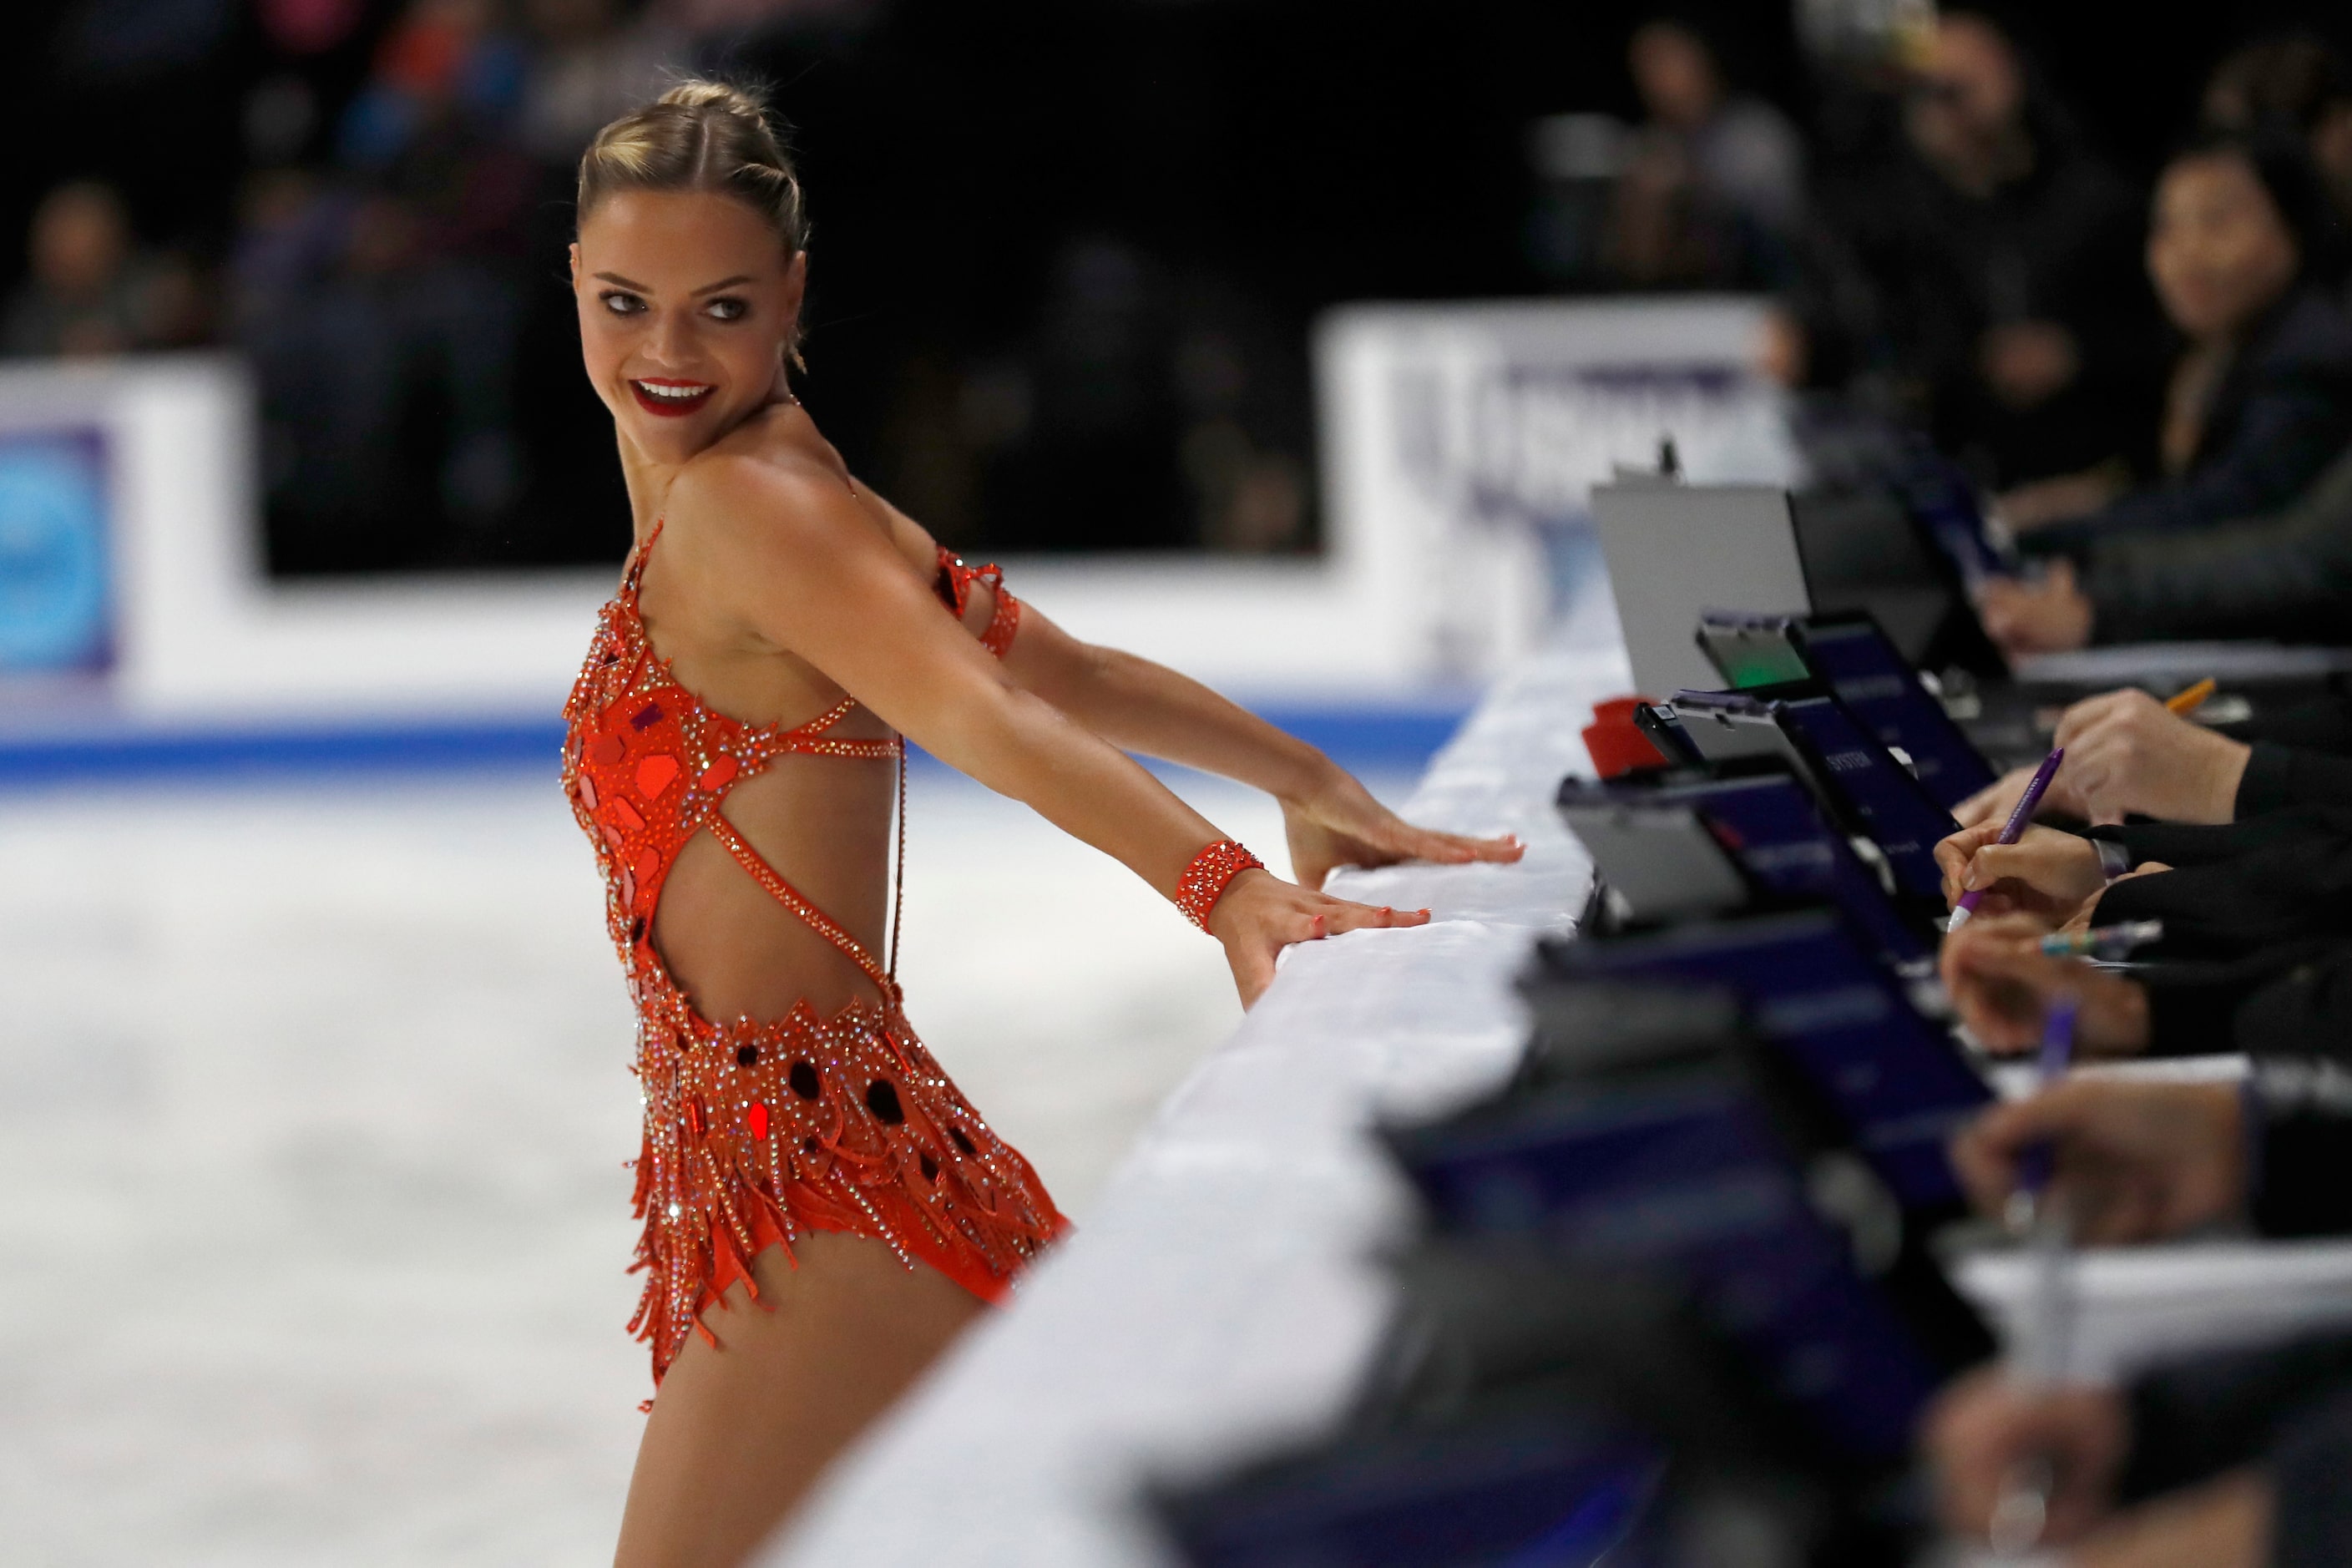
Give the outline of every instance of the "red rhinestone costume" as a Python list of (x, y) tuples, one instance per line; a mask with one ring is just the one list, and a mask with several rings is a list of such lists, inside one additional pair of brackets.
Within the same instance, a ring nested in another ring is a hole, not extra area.
[[(835, 738), (829, 733), (857, 706), (852, 698), (797, 728), (748, 725), (707, 708), (655, 656), (637, 607), (639, 584), (656, 524), (608, 605), (568, 705), (563, 784), (605, 876), (608, 923), (639, 1013), (637, 1071), (646, 1109), (634, 1204), (645, 1225), (635, 1268), (650, 1275), (630, 1330), (649, 1343), (657, 1384), (691, 1331), (711, 1338), (698, 1316), (740, 1279), (757, 1295), (751, 1258), (814, 1229), (883, 1240), (910, 1268), (920, 1260), (986, 1300), (1000, 1300), (1012, 1276), (1067, 1226), (1026, 1161), (974, 1113), (908, 1025), (893, 973), (770, 867), (720, 812), (727, 792), (786, 752), (898, 762), (902, 856), (905, 810), (903, 740)], [(664, 883), (687, 841), (707, 830), (782, 904), (856, 963), (877, 993), (823, 1019), (805, 1000), (779, 1020), (717, 1025), (698, 1015), (667, 971), (649, 935)], [(993, 567), (972, 569), (942, 549), (938, 590), (960, 616), (975, 579), (995, 588), (995, 612), (981, 641), (1001, 658), (1018, 627), (1019, 608)]]

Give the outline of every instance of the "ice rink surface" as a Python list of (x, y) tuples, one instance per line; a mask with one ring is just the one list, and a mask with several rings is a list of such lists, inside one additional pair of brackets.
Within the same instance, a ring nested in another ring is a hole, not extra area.
[[(0, 1558), (40, 1565), (577, 1564), (608, 1561), (649, 1381), (645, 1353), (622, 1331), (635, 1300), (626, 1170), (637, 1142), (629, 1011), (602, 921), (593, 859), (550, 777), (501, 776), (254, 786), (154, 784), (0, 799)], [(1155, 1105), (1240, 1017), (1220, 952), (1121, 868), (978, 787), (930, 767), (916, 772), (903, 973), (914, 1023), (970, 1097), (1028, 1155), (1076, 1222)], [(1234, 787), (1186, 778), (1178, 787), (1280, 869), (1280, 817), (1269, 801)], [(1392, 799), (1409, 780), (1368, 780)]]

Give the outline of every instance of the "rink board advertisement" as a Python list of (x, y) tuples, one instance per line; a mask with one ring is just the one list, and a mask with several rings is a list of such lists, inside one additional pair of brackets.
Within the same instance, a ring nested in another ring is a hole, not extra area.
[(1799, 471), (1780, 391), (1750, 370), (1766, 324), (1763, 302), (1730, 297), (1682, 300), (1349, 307), (1330, 313), (1318, 332), (1317, 364), (1325, 444), (1325, 483), (1345, 539), (1380, 540), (1405, 605), (1400, 628), (1417, 639), (1416, 662), (1430, 677), (1486, 679), (1532, 647), (1584, 574), (1597, 569), (1588, 497), (1621, 466), (1654, 471), (1663, 440), (1672, 438), (1684, 475), (1693, 483), (1793, 484)]
[(96, 426), (0, 426), (0, 679), (13, 683), (103, 675), (113, 664), (116, 647), (107, 437)]

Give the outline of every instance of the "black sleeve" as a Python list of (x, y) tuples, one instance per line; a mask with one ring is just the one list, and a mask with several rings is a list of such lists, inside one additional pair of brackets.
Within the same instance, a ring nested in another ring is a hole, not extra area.
[(2095, 837), (2119, 838), (2136, 863), (2152, 858), (2177, 868), (2168, 873), (2117, 881), (2102, 895), (2095, 918), (2101, 925), (2149, 918), (2165, 921), (2165, 936), (2149, 952), (2162, 958), (2231, 959), (2316, 939), (2352, 937), (2352, 833), (2338, 814), (2306, 809), (2279, 813), (2216, 828), (2149, 825), (2123, 830), (2094, 829)]
[(2183, 824), (2145, 820), (2087, 829), (2088, 837), (2116, 842), (2126, 848), (2134, 865), (2153, 860), (2181, 869), (2224, 863), (2285, 843), (2340, 835), (2352, 839), (2352, 809), (2338, 816), (2317, 807), (2310, 810), (2241, 818), (2225, 824)]
[(2233, 807), (2240, 819), (2305, 805), (2352, 805), (2352, 757), (2293, 748), (2264, 741), (2253, 742)]
[(2283, 512), (2150, 537), (2094, 539), (2083, 559), (2082, 589), (2094, 607), (2094, 641), (2106, 644), (2171, 639), (2251, 637), (2333, 643), (2352, 611), (2352, 456), (2336, 461)]
[(2258, 1057), (2243, 1087), (2248, 1140), (2253, 1156), (2250, 1176), (2250, 1211), (2258, 1231), (2272, 1237), (2337, 1236), (2352, 1229), (2352, 1069), (2336, 1061)]
[(2272, 741), (2256, 741), (2246, 756), (2246, 769), (2237, 782), (2237, 797), (2230, 807), (2240, 820), (2316, 802), (2352, 802), (2352, 759), (2301, 752)]
[(2267, 873), (2282, 858), (2267, 855), (2116, 881), (2102, 895), (2094, 921), (2101, 926), (2153, 919), (2164, 922), (2163, 939), (2143, 949), (2144, 958), (2232, 962), (2269, 949), (2334, 934), (2352, 935), (2352, 902), (2326, 908), (2331, 894), (2285, 885)]
[(2352, 1390), (2352, 1334), (2325, 1334), (2251, 1350), (2199, 1356), (2149, 1370), (2126, 1391), (2134, 1446), (2117, 1489), (2121, 1500), (2134, 1502), (2200, 1481), (2263, 1456), (2280, 1439), (2298, 1431), (2297, 1421)]
[(2352, 959), (2341, 951), (2328, 957), (2296, 963), (2253, 992), (2237, 1010), (2232, 1030), (2239, 1049), (2277, 1055), (2352, 1060)]
[[(2342, 1014), (2348, 999), (2337, 972), (2352, 972), (2352, 945), (2305, 940), (2265, 948), (2232, 962), (2166, 962), (2145, 966), (2131, 976), (2148, 994), (2149, 1057), (2221, 1054), (2235, 1051), (2251, 1055), (2324, 1057), (2352, 1060), (2352, 1017)], [(2319, 978), (2295, 979), (2306, 972)]]
[(2284, 507), (2342, 451), (2352, 426), (2343, 393), (2330, 376), (2291, 373), (2273, 378), (2253, 392), (2226, 447), (2179, 481), (2133, 492), (2091, 516), (2028, 531), (2020, 536), (2019, 546), (2031, 553), (2087, 555), (2106, 541), (2186, 532), (2237, 520), (2264, 516)]
[(2226, 1054), (2235, 1049), (2232, 1027), (2237, 1010), (2259, 986), (2262, 979), (2216, 973), (2221, 966), (2161, 965), (2133, 976), (2147, 993), (2149, 1037), (2144, 1055), (2155, 1058)]
[(2269, 1467), (2274, 1489), (2271, 1568), (2339, 1568), (2352, 1562), (2352, 1394), (2339, 1394), (2288, 1421), (2272, 1446)]
[[(2268, 742), (2285, 748), (2352, 757), (2352, 697), (2328, 696), (2261, 711), (2241, 723), (2227, 727), (2224, 732), (2249, 742)], [(2352, 510), (2352, 487), (2347, 487), (2347, 510)]]
[[(2225, 730), (2231, 737), (2250, 743), (2251, 752), (2234, 803), (2234, 816), (2241, 820), (2298, 806), (2352, 806), (2352, 697), (2328, 696), (2267, 711)], [(2347, 482), (2344, 505), (2347, 516), (2352, 516), (2352, 482)], [(2352, 481), (2352, 466), (2337, 466)]]

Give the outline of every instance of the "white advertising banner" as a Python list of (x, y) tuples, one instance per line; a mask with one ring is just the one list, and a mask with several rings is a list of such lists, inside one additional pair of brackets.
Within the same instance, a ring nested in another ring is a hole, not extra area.
[(1766, 324), (1763, 303), (1740, 298), (1347, 307), (1325, 318), (1317, 342), (1326, 499), (1333, 540), (1363, 545), (1373, 559), (1397, 628), (1412, 640), (1412, 666), (1422, 679), (1476, 679), (1491, 675), (1530, 648), (1580, 574), (1600, 569), (1591, 541), (1589, 489), (1622, 466), (1654, 471), (1669, 439), (1690, 482), (1794, 485), (1800, 474), (1780, 391), (1750, 371)]

